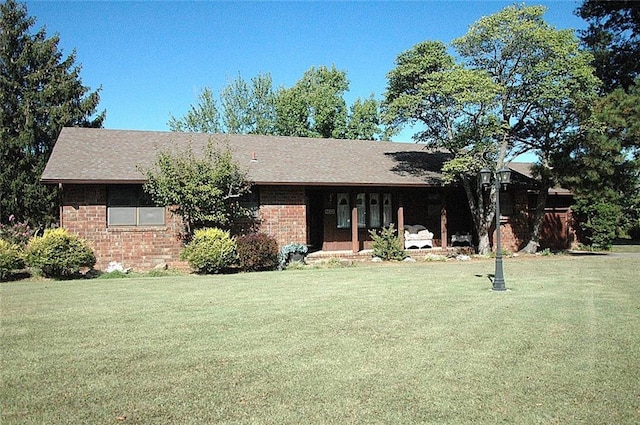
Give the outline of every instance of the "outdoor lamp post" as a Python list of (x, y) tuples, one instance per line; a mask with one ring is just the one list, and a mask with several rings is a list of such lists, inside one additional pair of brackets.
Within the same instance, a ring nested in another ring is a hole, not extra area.
[(496, 246), (496, 255), (495, 270), (492, 289), (495, 291), (505, 291), (506, 289), (503, 271), (501, 238), (500, 225), (500, 218), (501, 218), (499, 197), (501, 186), (509, 184), (511, 177), (511, 171), (504, 166), (496, 172), (494, 176), (491, 170), (486, 167), (480, 170), (480, 176), (481, 184), (485, 187), (490, 186), (492, 177), (494, 177), (494, 182), (496, 196), (495, 199), (495, 218), (497, 245)]

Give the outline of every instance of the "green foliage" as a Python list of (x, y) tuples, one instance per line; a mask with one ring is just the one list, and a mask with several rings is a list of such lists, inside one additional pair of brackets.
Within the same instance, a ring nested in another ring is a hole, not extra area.
[[(395, 69), (388, 74), (389, 83), (383, 104), (383, 120), (394, 129), (417, 124), (421, 131), (414, 136), (415, 140), (449, 151), (456, 157), (448, 170), (448, 179), (461, 179), (468, 199), (481, 251), (489, 252), (488, 231), (493, 219), (494, 192), (486, 199), (475, 183), (474, 169), (483, 162), (492, 169), (498, 169), (508, 163), (511, 157), (530, 150), (539, 157), (542, 165), (547, 166), (550, 154), (559, 148), (579, 127), (581, 114), (595, 99), (598, 82), (590, 65), (591, 56), (579, 49), (579, 43), (571, 30), (557, 30), (543, 21), (544, 7), (536, 6), (513, 5), (475, 22), (466, 34), (451, 43), (461, 61), (457, 63), (442, 43), (433, 41), (422, 42), (397, 57)], [(539, 190), (546, 192), (554, 181), (542, 179)], [(544, 216), (544, 210), (535, 215), (539, 225)]]
[(276, 96), (273, 89), (271, 74), (259, 74), (248, 83), (240, 76), (221, 90), (220, 97), (223, 110), (222, 120), (225, 132), (235, 134), (275, 134), (275, 104)]
[[(480, 141), (480, 137), (473, 138), (463, 137), (455, 130), (470, 127), (472, 123), (478, 122), (486, 115), (488, 108), (494, 101), (498, 89), (486, 73), (480, 70), (468, 70), (456, 64), (452, 56), (448, 54), (443, 43), (435, 41), (425, 41), (402, 53), (396, 58), (396, 68), (388, 73), (388, 85), (383, 104), (383, 120), (395, 133), (406, 125), (419, 124), (422, 130), (413, 137), (416, 141), (426, 143), (432, 147), (443, 148), (453, 152), (458, 152), (470, 144)], [(477, 126), (476, 131), (487, 131)]]
[(459, 155), (444, 163), (442, 168), (443, 176), (443, 184), (452, 184), (461, 180), (468, 179), (476, 179), (482, 167), (482, 163), (478, 159), (471, 155)]
[(358, 97), (351, 106), (347, 124), (346, 135), (346, 139), (371, 140), (375, 140), (384, 138), (381, 130), (380, 123), (379, 102), (372, 97), (362, 100)]
[(372, 243), (373, 255), (385, 260), (403, 260), (406, 256), (400, 239), (397, 235), (397, 232), (392, 223), (389, 227), (381, 229), (378, 233), (372, 229), (369, 232), (373, 241)]
[(279, 254), (279, 265), (281, 269), (287, 264), (291, 263), (291, 256), (296, 254), (304, 257), (308, 253), (308, 249), (307, 245), (302, 244), (298, 243), (290, 243), (281, 247)]
[(573, 206), (573, 213), (577, 226), (577, 232), (579, 240), (585, 244), (594, 248), (608, 250), (611, 248), (613, 242), (616, 237), (621, 215), (621, 210), (620, 206), (614, 203), (610, 203), (603, 199), (596, 200), (590, 197), (578, 198), (576, 202)]
[(18, 246), (10, 242), (0, 238), (0, 281), (4, 281), (10, 276), (13, 271), (24, 267), (24, 260), (22, 252)]
[(344, 93), (348, 90), (349, 84), (344, 71), (338, 71), (334, 66), (330, 69), (326, 67), (310, 68), (294, 86), (288, 89), (281, 89), (276, 102), (277, 122), (277, 134), (308, 137), (337, 138), (344, 138), (346, 133), (347, 111), (346, 103), (343, 98)]
[(634, 84), (634, 80), (640, 75), (640, 1), (616, 1), (584, 0), (582, 5), (577, 9), (577, 14), (588, 22), (589, 26), (586, 30), (580, 31), (583, 43), (594, 56), (594, 64), (597, 75), (603, 82), (606, 93), (620, 87), (626, 90)]
[(240, 75), (221, 89), (219, 95), (220, 110), (218, 103), (211, 89), (207, 87), (198, 95), (198, 103), (190, 109), (184, 117), (180, 118), (171, 115), (168, 124), (172, 131), (210, 133), (255, 134), (275, 134), (275, 94), (270, 74), (259, 74), (248, 82)]
[[(636, 85), (629, 88), (628, 93), (621, 89), (616, 90), (595, 102), (591, 114), (584, 123), (582, 132), (575, 137), (553, 156), (555, 168), (559, 172), (562, 184), (572, 190), (577, 203), (573, 210), (581, 212), (574, 217), (585, 238), (583, 242), (609, 245), (611, 240), (610, 230), (614, 229), (610, 209), (615, 207), (619, 214), (615, 221), (621, 235), (628, 234), (640, 218), (640, 88)], [(596, 241), (592, 241), (591, 233), (600, 228), (601, 232), (596, 231)], [(601, 214), (605, 215), (598, 219)]]
[(231, 151), (228, 147), (224, 150), (218, 149), (214, 142), (209, 142), (203, 156), (196, 155), (191, 146), (179, 152), (160, 152), (157, 157), (154, 168), (143, 170), (147, 179), (144, 189), (158, 206), (168, 206), (172, 212), (182, 218), (188, 238), (196, 228), (205, 227), (229, 228), (241, 219), (246, 219), (248, 213), (238, 204), (238, 198), (250, 190), (250, 185), (245, 171), (233, 160)]
[(344, 96), (349, 87), (346, 72), (322, 66), (317, 68), (313, 67), (306, 71), (300, 80), (293, 87), (274, 90), (271, 74), (260, 74), (248, 82), (241, 76), (220, 89), (218, 101), (210, 88), (205, 88), (198, 97), (198, 103), (190, 109), (183, 118), (170, 117), (168, 124), (172, 131), (215, 133), (258, 134), (289, 136), (362, 139), (383, 138), (379, 123), (379, 104), (373, 97), (363, 100), (357, 99), (348, 111)]
[(37, 236), (31, 239), (26, 249), (26, 259), (27, 265), (37, 270), (45, 277), (60, 278), (68, 278), (76, 274), (83, 268), (91, 268), (96, 264), (96, 259), (90, 246), (85, 241), (70, 233), (64, 228), (46, 229), (42, 237)]
[(206, 229), (199, 229), (195, 231), (193, 238), (185, 247), (180, 255), (183, 260), (188, 261), (192, 268), (199, 273), (209, 274), (218, 273), (228, 269), (234, 265), (238, 259), (236, 242), (230, 235), (228, 231), (215, 228), (208, 228)]
[(14, 215), (9, 216), (8, 224), (4, 224), (0, 223), (0, 239), (2, 239), (18, 246), (24, 248), (27, 244), (32, 235), (32, 231), (26, 222), (16, 222)]
[(197, 106), (191, 106), (191, 108), (183, 118), (177, 118), (171, 115), (168, 124), (170, 131), (181, 132), (217, 133), (221, 132), (220, 117), (216, 101), (210, 88), (205, 88), (198, 96), (198, 102)]
[[(58, 35), (48, 38), (44, 29), (32, 31), (36, 19), (28, 16), (26, 5), (10, 0), (0, 3), (0, 165), (0, 211), (13, 213), (18, 221), (28, 222), (37, 227), (43, 228), (56, 221), (58, 216), (56, 187), (41, 185), (39, 180), (62, 126), (77, 126), (100, 127), (105, 116), (104, 112), (92, 118), (99, 101), (99, 91), (89, 92), (89, 88), (81, 84), (79, 65), (75, 64), (75, 51), (65, 58), (58, 47), (59, 39)], [(7, 223), (6, 217), (2, 214), (0, 222)]]
[(239, 265), (243, 271), (260, 271), (273, 270), (277, 269), (279, 263), (278, 254), (278, 244), (274, 237), (263, 233), (252, 233), (246, 235), (240, 236), (236, 239)]

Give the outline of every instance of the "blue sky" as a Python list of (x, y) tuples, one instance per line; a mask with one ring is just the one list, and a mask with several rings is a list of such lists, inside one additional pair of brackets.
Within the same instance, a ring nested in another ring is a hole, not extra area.
[[(37, 18), (35, 29), (45, 26), (49, 36), (59, 33), (60, 47), (65, 55), (76, 49), (76, 62), (82, 65), (81, 77), (84, 84), (94, 89), (102, 87), (99, 109), (108, 111), (104, 127), (112, 129), (166, 130), (170, 114), (182, 117), (204, 87), (210, 87), (216, 92), (239, 75), (248, 80), (260, 73), (270, 73), (275, 86), (292, 86), (310, 66), (333, 65), (346, 72), (351, 85), (346, 102), (372, 95), (382, 100), (386, 84), (386, 75), (393, 67), (398, 54), (425, 40), (439, 40), (446, 43), (466, 33), (469, 26), (480, 18), (498, 11), (514, 1), (459, 0), (455, 1), (388, 1), (330, 2), (165, 1), (111, 2), (89, 1), (27, 1), (28, 14)], [(585, 22), (573, 14), (581, 0), (527, 2), (528, 5), (541, 4), (549, 7), (545, 19), (557, 28), (584, 29)], [(411, 134), (406, 132), (395, 138), (399, 141), (409, 141)]]

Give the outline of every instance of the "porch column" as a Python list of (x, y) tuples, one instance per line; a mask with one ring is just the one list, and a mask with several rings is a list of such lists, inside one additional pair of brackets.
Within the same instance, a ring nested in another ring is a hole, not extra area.
[(353, 202), (354, 207), (352, 209), (351, 215), (352, 237), (352, 251), (355, 255), (359, 250), (359, 240), (358, 211), (356, 206), (356, 202)]
[(400, 202), (397, 213), (398, 219), (398, 235), (400, 239), (403, 248), (405, 243), (404, 236), (404, 208), (402, 204)]
[(441, 224), (440, 222), (441, 228), (441, 248), (446, 250), (447, 246), (448, 235), (447, 232), (447, 210), (446, 195), (442, 193), (441, 198)]

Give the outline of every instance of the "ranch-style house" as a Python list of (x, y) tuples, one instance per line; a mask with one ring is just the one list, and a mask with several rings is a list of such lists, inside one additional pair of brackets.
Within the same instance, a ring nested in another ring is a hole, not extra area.
[[(281, 245), (293, 242), (307, 244), (312, 251), (357, 253), (371, 246), (370, 230), (394, 224), (408, 249), (446, 249), (454, 245), (475, 243), (472, 221), (464, 191), (460, 186), (443, 184), (441, 170), (447, 155), (426, 150), (422, 145), (410, 143), (249, 135), (207, 134), (79, 128), (63, 128), (41, 178), (42, 183), (58, 185), (61, 190), (60, 225), (90, 242), (97, 258), (97, 268), (104, 268), (113, 260), (142, 271), (158, 264), (181, 266), (179, 258), (182, 242), (177, 236), (182, 229), (180, 221), (165, 208), (150, 204), (142, 189), (145, 177), (139, 169), (153, 166), (158, 152), (190, 144), (195, 152), (201, 151), (211, 139), (221, 147), (229, 146), (235, 160), (246, 170), (253, 185), (251, 195), (242, 201), (254, 209), (262, 231), (274, 236)], [(503, 245), (514, 252), (526, 242), (529, 224), (537, 195), (536, 182), (531, 178), (528, 164), (511, 163), (513, 183), (501, 192)], [(550, 191), (540, 247), (565, 248), (570, 245), (569, 207), (572, 198), (566, 190)]]

